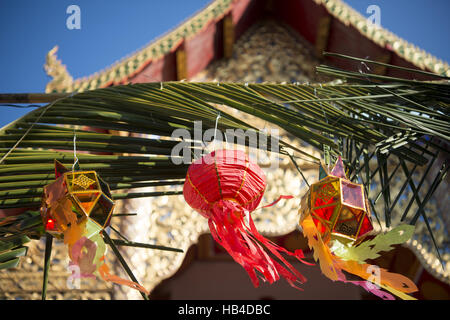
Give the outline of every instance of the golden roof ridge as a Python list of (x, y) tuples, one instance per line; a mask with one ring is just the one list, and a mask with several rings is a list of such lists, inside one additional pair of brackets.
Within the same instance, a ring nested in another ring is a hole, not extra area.
[[(145, 45), (101, 70), (84, 77), (73, 79), (62, 64), (56, 57), (57, 46), (48, 52), (44, 68), (48, 74), (54, 78), (46, 85), (46, 92), (62, 92), (83, 91), (107, 86), (113, 84), (120, 84), (136, 74), (144, 68), (152, 61), (160, 58), (177, 47), (183, 40), (197, 34), (213, 20), (217, 20), (230, 11), (233, 3), (240, 0), (215, 0), (186, 19), (175, 27), (152, 40)], [(441, 75), (450, 76), (450, 68), (448, 64), (420, 48), (399, 37), (390, 31), (380, 26), (369, 24), (367, 18), (341, 0), (313, 0), (316, 4), (323, 5), (332, 16), (338, 19), (347, 26), (351, 25), (367, 38), (373, 41), (382, 47), (390, 49), (400, 57), (418, 67)], [(198, 28), (195, 24), (200, 21)], [(48, 70), (55, 70), (50, 74)]]

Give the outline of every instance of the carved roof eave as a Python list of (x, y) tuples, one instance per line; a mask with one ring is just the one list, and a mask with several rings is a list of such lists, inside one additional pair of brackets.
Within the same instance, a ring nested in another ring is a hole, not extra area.
[[(194, 36), (205, 28), (209, 23), (220, 20), (223, 16), (227, 14), (232, 7), (232, 3), (237, 0), (218, 0), (213, 2), (178, 26), (164, 35), (152, 41), (141, 49), (106, 68), (90, 76), (74, 80), (70, 82), (64, 81), (55, 78), (46, 85), (46, 92), (71, 92), (76, 91), (80, 92), (97, 88), (126, 83), (127, 80), (137, 74), (148, 65), (151, 61), (159, 59), (168, 53), (174, 51), (184, 39)], [(48, 54), (54, 55), (52, 60), (56, 60), (56, 51), (54, 47)], [(48, 69), (47, 61), (43, 68)], [(66, 72), (67, 77), (71, 76)]]
[[(126, 83), (129, 79), (137, 74), (147, 66), (151, 61), (156, 60), (175, 50), (183, 40), (197, 34), (212, 22), (219, 20), (231, 10), (234, 2), (240, 0), (216, 0), (178, 26), (161, 37), (153, 41), (141, 49), (117, 62), (111, 66), (90, 76), (73, 80), (69, 73), (63, 68), (57, 68), (63, 64), (56, 57), (56, 51), (54, 47), (48, 54), (46, 63), (44, 67), (46, 71), (52, 69), (62, 69), (57, 75), (48, 73), (53, 79), (46, 85), (46, 92), (71, 92), (76, 91), (80, 92), (93, 89)], [(421, 69), (430, 71), (440, 75), (450, 76), (450, 68), (448, 64), (402, 39), (382, 27), (368, 24), (367, 19), (341, 0), (313, 0), (318, 4), (324, 6), (332, 16), (338, 19), (346, 25), (354, 27), (363, 35), (383, 47), (393, 51), (400, 57)], [(49, 65), (49, 61), (53, 62), (53, 65)]]
[(351, 26), (358, 30), (362, 35), (376, 43), (381, 47), (386, 48), (394, 52), (400, 57), (421, 69), (445, 76), (450, 76), (450, 66), (446, 63), (414, 45), (401, 38), (384, 28), (373, 24), (367, 23), (367, 18), (340, 0), (313, 0), (318, 4), (322, 4), (328, 11), (331, 15), (338, 19), (347, 26)]

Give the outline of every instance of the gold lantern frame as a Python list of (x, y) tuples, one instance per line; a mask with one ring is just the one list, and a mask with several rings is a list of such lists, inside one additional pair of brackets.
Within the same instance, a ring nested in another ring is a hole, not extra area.
[[(322, 237), (326, 242), (330, 239), (336, 239), (345, 243), (352, 243), (365, 237), (370, 232), (360, 235), (361, 229), (366, 216), (371, 223), (370, 214), (370, 210), (368, 206), (367, 198), (362, 184), (354, 183), (347, 179), (329, 174), (317, 182), (312, 184), (308, 193), (308, 201), (307, 202), (309, 206), (308, 210), (314, 219), (318, 220), (324, 227), (326, 231), (322, 233)], [(353, 215), (353, 219), (357, 219), (357, 223), (352, 232), (343, 232), (342, 228), (347, 225), (343, 223), (337, 227), (344, 210), (348, 210)], [(360, 190), (360, 203), (357, 205), (350, 203), (344, 197), (344, 184), (349, 185)], [(322, 191), (322, 196), (336, 198), (335, 201), (319, 206), (315, 206), (315, 201)], [(333, 211), (328, 220), (316, 214), (315, 210), (328, 208), (333, 207)], [(330, 188), (320, 189), (323, 185), (328, 185), (332, 186), (333, 192)]]
[(87, 217), (103, 229), (109, 224), (115, 205), (108, 185), (99, 176), (94, 170), (82, 171), (72, 171), (58, 172), (58, 169), (64, 168), (59, 162), (55, 161), (58, 177), (52, 184), (58, 184), (55, 188), (65, 188), (60, 197), (51, 204), (47, 204), (46, 199), (46, 194), (44, 191), (43, 203), (41, 207), (41, 214), (45, 227), (48, 219), (54, 219), (56, 228), (50, 229), (45, 228), (47, 232), (57, 237), (61, 237), (64, 231), (73, 223), (81, 224)]
[[(64, 178), (67, 187), (67, 191), (77, 203), (79, 207), (86, 216), (90, 218), (98, 225), (102, 228), (106, 227), (110, 219), (115, 207), (115, 203), (112, 199), (108, 185), (99, 177), (96, 171), (91, 170), (89, 171), (72, 171), (64, 173)], [(111, 206), (107, 213), (103, 223), (99, 223), (97, 219), (93, 219), (91, 216), (97, 206), (102, 198), (104, 198), (111, 203)], [(86, 208), (83, 203), (77, 195), (85, 195), (92, 194), (94, 193), (98, 193), (93, 200), (89, 201), (92, 203), (90, 208)], [(91, 184), (95, 184), (96, 188), (94, 189), (86, 190)], [(74, 190), (74, 185), (77, 185), (83, 189)], [(77, 184), (77, 179), (82, 180)], [(72, 175), (75, 178), (69, 179)], [(89, 184), (89, 179), (93, 182)], [(88, 185), (85, 187), (82, 185)]]

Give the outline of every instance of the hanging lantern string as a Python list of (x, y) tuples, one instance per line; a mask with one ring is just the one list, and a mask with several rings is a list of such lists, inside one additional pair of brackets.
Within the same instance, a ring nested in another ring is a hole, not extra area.
[(74, 171), (75, 167), (78, 162), (78, 160), (76, 152), (77, 152), (76, 147), (76, 133), (74, 128), (73, 148), (74, 146), (74, 162), (72, 167), (72, 171)]
[(213, 141), (214, 144), (212, 145), (214, 146), (213, 149), (215, 152), (216, 148), (216, 135), (217, 131), (218, 121), (221, 116), (220, 117), (220, 112), (219, 112), (216, 118), (215, 127)]
[[(321, 101), (320, 101), (319, 102), (320, 106), (322, 111), (324, 115), (325, 120), (327, 124), (329, 123), (327, 118), (326, 113), (324, 109)], [(317, 89), (318, 88), (314, 87), (314, 94), (316, 98), (320, 99), (317, 94)], [(322, 84), (319, 84), (321, 88), (322, 90)]]
[(52, 103), (43, 110), (43, 111), (28, 129), (24, 134), (14, 145), (0, 160), (0, 164), (8, 157), (11, 152), (13, 152), (20, 143), (27, 135), (32, 129), (34, 126), (41, 118), (48, 109), (50, 107), (54, 104)]
[(228, 144), (227, 135), (225, 131), (223, 135), (225, 139), (226, 146), (227, 148)]

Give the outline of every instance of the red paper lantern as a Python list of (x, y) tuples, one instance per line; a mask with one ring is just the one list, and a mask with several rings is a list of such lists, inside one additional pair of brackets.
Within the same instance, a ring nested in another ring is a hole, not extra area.
[[(266, 185), (266, 179), (264, 173), (258, 165), (250, 161), (245, 153), (239, 150), (218, 150), (204, 156), (190, 165), (186, 178), (183, 191), (185, 199), (190, 206), (205, 217), (208, 221), (211, 233), (215, 240), (224, 247), (234, 260), (243, 266), (249, 275), (255, 287), (260, 284), (255, 270), (259, 272), (263, 280), (272, 283), (282, 276), (294, 287), (296, 281), (303, 282), (307, 280), (281, 256), (281, 252), (295, 257), (303, 262), (303, 253), (300, 249), (292, 253), (270, 241), (258, 233), (251, 217), (250, 213), (256, 209), (262, 199)], [(287, 269), (268, 255), (266, 249), (281, 261)]]

